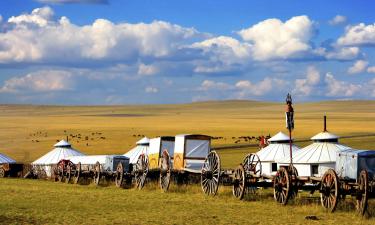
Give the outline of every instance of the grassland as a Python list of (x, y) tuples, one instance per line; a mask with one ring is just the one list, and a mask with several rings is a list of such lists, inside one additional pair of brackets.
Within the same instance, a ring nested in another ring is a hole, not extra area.
[[(271, 193), (267, 190), (259, 191), (256, 197), (249, 198), (244, 201), (238, 201), (232, 197), (229, 188), (221, 187), (218, 197), (208, 197), (203, 195), (198, 186), (179, 187), (172, 186), (170, 193), (163, 193), (153, 185), (147, 186), (144, 190), (138, 191), (134, 189), (119, 189), (113, 186), (107, 187), (84, 186), (36, 180), (0, 179), (0, 224), (354, 224), (375, 224), (375, 218), (362, 218), (355, 214), (351, 200), (347, 200), (345, 204), (339, 205), (339, 209), (334, 214), (326, 213), (319, 204), (317, 198), (310, 198), (309, 202), (301, 201), (305, 198), (299, 198), (287, 206), (280, 206), (273, 201)], [(306, 220), (305, 216), (316, 216), (318, 220)], [(371, 201), (370, 206), (374, 206), (375, 202)], [(375, 213), (372, 207), (371, 215)]]
[[(286, 207), (278, 206), (273, 200), (270, 190), (260, 190), (256, 196), (245, 201), (238, 201), (232, 198), (229, 187), (221, 187), (218, 197), (207, 197), (202, 194), (199, 186), (177, 187), (173, 185), (170, 193), (161, 193), (154, 183), (150, 185), (145, 190), (121, 189), (113, 187), (102, 187), (70, 185), (37, 180), (0, 179), (0, 224), (229, 224), (375, 224), (375, 201), (370, 201), (370, 219), (363, 219), (356, 215), (350, 200), (340, 206), (335, 214), (326, 213), (319, 204), (317, 196), (313, 198), (299, 198)], [(181, 133), (201, 133), (224, 138), (212, 141), (213, 146), (233, 145), (239, 136), (255, 136), (273, 134), (284, 129), (284, 104), (246, 101), (227, 101), (225, 102), (208, 102), (178, 105), (110, 106), (56, 106), (0, 105), (0, 151), (22, 162), (30, 162), (49, 151), (57, 140), (70, 136), (70, 142), (78, 149), (88, 154), (122, 154), (132, 148), (141, 135), (152, 137), (162, 135), (173, 135)], [(338, 101), (328, 102), (295, 104), (296, 115), (294, 137), (298, 139), (308, 138), (322, 130), (322, 117), (325, 112), (328, 116), (328, 130), (342, 136), (375, 133), (375, 101)], [(219, 152), (224, 167), (232, 168), (242, 161), (245, 154), (256, 151), (256, 148), (223, 150)], [(344, 139), (340, 141), (355, 148), (374, 149), (375, 137)], [(318, 216), (318, 221), (305, 220), (308, 215)], [(310, 143), (298, 143), (302, 146)]]

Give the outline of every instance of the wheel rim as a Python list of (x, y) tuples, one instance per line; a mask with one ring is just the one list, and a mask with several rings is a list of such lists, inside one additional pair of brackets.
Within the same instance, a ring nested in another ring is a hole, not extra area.
[(281, 167), (278, 171), (274, 179), (274, 200), (283, 205), (286, 205), (289, 199), (290, 193), (290, 188), (291, 184), (289, 175), (287, 170), (283, 167)]
[(203, 192), (207, 195), (216, 195), (218, 190), (221, 169), (220, 168), (220, 159), (218, 155), (215, 151), (211, 151), (206, 158), (202, 167), (201, 174), (201, 185)]
[(246, 173), (251, 174), (256, 176), (260, 176), (262, 173), (262, 167), (260, 159), (258, 155), (253, 153), (249, 153), (244, 159), (243, 164), (244, 169)]
[(76, 170), (74, 183), (77, 184), (78, 184), (80, 179), (81, 173), (81, 162), (79, 162), (76, 167)]
[(2, 168), (0, 168), (0, 178), (4, 178), (5, 176), (5, 170)]
[(298, 178), (298, 173), (297, 169), (293, 166), (292, 168), (289, 168), (290, 170), (291, 175), (290, 173), (291, 186), (290, 195), (290, 199), (292, 199), (296, 198), (296, 197), (298, 193), (298, 181), (297, 176)]
[(144, 186), (146, 178), (148, 171), (148, 158), (147, 156), (142, 154), (143, 155), (140, 155), (137, 161), (135, 173), (136, 186), (138, 189), (142, 189)]
[(324, 208), (331, 212), (334, 212), (337, 206), (339, 193), (339, 183), (337, 175), (335, 171), (331, 169), (328, 169), (323, 176), (320, 189), (321, 203)]
[(70, 182), (71, 178), (71, 169), (72, 169), (70, 165), (67, 165), (66, 170), (66, 177), (65, 182), (68, 183)]
[(62, 165), (59, 165), (58, 168), (58, 180), (59, 182), (63, 182), (63, 176), (64, 178), (63, 169)]
[(119, 162), (116, 169), (116, 174), (115, 183), (117, 187), (121, 187), (122, 185), (124, 172), (123, 168), (123, 164), (120, 162)]
[(232, 190), (234, 197), (235, 197), (240, 200), (243, 199), (245, 190), (245, 173), (243, 165), (239, 165), (236, 169), (234, 173), (234, 177), (233, 192)]
[(159, 183), (161, 188), (164, 192), (168, 191), (170, 183), (170, 177), (171, 173), (170, 168), (170, 157), (167, 151), (163, 151), (163, 155), (161, 159), (160, 176)]
[(99, 185), (100, 181), (101, 173), (100, 175), (101, 171), (101, 168), (99, 167), (101, 167), (99, 162), (98, 161), (95, 165), (95, 172), (94, 181), (96, 185)]
[(358, 187), (356, 199), (357, 205), (357, 210), (360, 215), (364, 215), (366, 211), (368, 204), (368, 188), (369, 190), (368, 183), (368, 173), (366, 170), (362, 170), (359, 177), (358, 183)]

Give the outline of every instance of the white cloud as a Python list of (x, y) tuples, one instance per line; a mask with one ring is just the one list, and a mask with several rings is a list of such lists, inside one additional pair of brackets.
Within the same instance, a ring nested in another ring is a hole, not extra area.
[(145, 75), (147, 76), (157, 74), (155, 73), (159, 72), (159, 70), (156, 66), (152, 65), (146, 65), (142, 63), (139, 66), (138, 70), (138, 74), (141, 75)]
[(230, 85), (226, 83), (222, 82), (218, 82), (210, 80), (204, 80), (201, 85), (198, 89), (199, 90), (205, 91), (212, 90), (222, 90), (222, 91), (231, 89), (234, 88)]
[[(53, 11), (48, 7), (35, 9), (31, 14), (26, 14), (15, 17), (11, 17), (8, 21), (15, 26), (0, 35), (0, 63), (25, 62), (53, 62), (57, 63), (68, 62), (84, 62), (88, 60), (136, 60), (137, 58), (148, 57), (154, 58), (170, 56), (185, 44), (185, 42), (200, 35), (194, 28), (187, 28), (161, 21), (155, 21), (149, 24), (141, 23), (136, 24), (124, 23), (115, 24), (105, 19), (96, 19), (92, 25), (79, 26), (71, 23), (67, 17), (61, 17), (58, 22), (52, 19)], [(25, 26), (25, 24), (31, 24), (35, 26)]]
[(146, 93), (158, 93), (159, 91), (159, 89), (155, 87), (149, 86), (150, 87), (146, 87), (145, 90)]
[(333, 50), (328, 52), (324, 52), (324, 54), (327, 59), (338, 60), (352, 60), (358, 57), (360, 51), (358, 47), (338, 47)]
[(74, 84), (71, 73), (66, 71), (56, 70), (45, 70), (41, 71), (33, 72), (21, 77), (14, 77), (10, 79), (5, 81), (3, 86), (0, 89), (0, 93), (11, 93), (26, 92), (30, 91), (35, 92), (47, 92), (62, 91), (71, 90)]
[(365, 71), (367, 66), (368, 66), (368, 62), (364, 60), (360, 60), (356, 61), (348, 70), (348, 73), (351, 74), (355, 74), (360, 73)]
[(296, 79), (295, 82), (295, 86), (293, 90), (293, 94), (304, 96), (309, 96), (312, 92), (317, 84), (319, 83), (320, 79), (320, 74), (318, 70), (313, 66), (309, 66), (307, 69), (306, 79)]
[(337, 80), (331, 73), (327, 73), (325, 79), (325, 81), (327, 88), (326, 96), (333, 97), (351, 97), (357, 94), (361, 91), (362, 87), (362, 85), (358, 84), (353, 84), (343, 81)]
[(367, 70), (368, 73), (375, 73), (375, 66), (370, 66), (372, 67), (368, 67)]
[(366, 25), (364, 23), (360, 23), (360, 24), (354, 26), (350, 26), (346, 28), (346, 30), (345, 34), (338, 39), (337, 42), (340, 45), (374, 45), (375, 43), (375, 22), (374, 24)]
[(283, 89), (285, 85), (285, 81), (273, 78), (271, 78), (267, 77), (257, 83), (252, 83), (251, 81), (245, 80), (238, 81), (235, 85), (235, 87), (239, 90), (238, 95), (239, 98), (244, 98), (248, 96), (262, 96), (269, 93), (270, 92), (275, 88), (279, 90)]
[(311, 49), (309, 42), (313, 36), (315, 31), (313, 22), (306, 16), (296, 16), (284, 22), (284, 23), (278, 19), (267, 19), (249, 28), (241, 30), (238, 34), (246, 41), (248, 41), (254, 44), (253, 53), (256, 60), (265, 60), (277, 58), (281, 58), (283, 59), (291, 57), (295, 57), (299, 55), (308, 53)]
[(347, 19), (347, 17), (340, 15), (336, 15), (334, 18), (329, 21), (329, 24), (332, 25), (337, 25), (341, 24), (346, 23)]

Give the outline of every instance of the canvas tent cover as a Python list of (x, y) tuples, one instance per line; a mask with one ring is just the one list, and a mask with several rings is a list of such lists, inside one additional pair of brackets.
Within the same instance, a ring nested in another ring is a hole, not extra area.
[[(289, 137), (280, 131), (279, 133), (269, 139), (270, 144), (256, 153), (259, 157), (261, 162), (275, 162), (275, 160), (286, 157), (290, 157), (290, 144), (285, 142), (289, 142)], [(292, 145), (292, 152), (294, 153), (300, 150), (296, 145)]]
[(340, 177), (347, 179), (352, 179), (356, 180), (359, 176), (360, 172), (365, 169), (369, 174), (371, 180), (375, 174), (375, 151), (369, 150), (360, 150), (348, 149), (341, 151), (337, 152), (336, 171)]
[(150, 140), (146, 137), (145, 137), (135, 143), (138, 144), (132, 149), (125, 153), (124, 156), (128, 157), (130, 161), (130, 164), (136, 164), (136, 163), (138, 159), (141, 154), (148, 154)]
[(61, 159), (65, 159), (72, 156), (80, 156), (84, 155), (84, 154), (72, 148), (70, 143), (69, 143), (64, 140), (61, 141), (54, 145), (55, 147), (54, 149), (49, 152), (33, 162), (32, 161), (32, 165), (50, 165), (58, 163)]
[(101, 165), (103, 170), (110, 171), (114, 171), (116, 168), (119, 161), (125, 162), (124, 163), (125, 168), (129, 168), (128, 167), (129, 158), (125, 156), (121, 155), (91, 155), (87, 156), (72, 156), (65, 159), (69, 159), (72, 163), (76, 164), (81, 163), (81, 165), (89, 165), (94, 166), (98, 161)]
[(9, 157), (4, 154), (1, 154), (0, 152), (0, 164), (11, 164), (16, 163), (16, 161)]

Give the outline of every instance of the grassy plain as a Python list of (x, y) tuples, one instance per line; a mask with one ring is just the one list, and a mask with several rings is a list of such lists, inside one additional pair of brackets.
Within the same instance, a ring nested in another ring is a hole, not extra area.
[[(363, 219), (356, 215), (350, 200), (340, 206), (337, 212), (333, 214), (326, 213), (319, 204), (317, 197), (307, 200), (300, 198), (285, 207), (277, 205), (273, 200), (270, 190), (259, 191), (257, 197), (243, 201), (232, 199), (230, 187), (221, 187), (218, 197), (205, 197), (198, 186), (193, 186), (176, 188), (173, 184), (170, 193), (162, 193), (152, 184), (141, 191), (111, 187), (102, 187), (70, 185), (37, 180), (0, 179), (0, 224), (228, 224), (375, 224), (375, 201), (370, 201), (370, 219)], [(49, 151), (57, 140), (71, 134), (70, 140), (74, 147), (88, 154), (122, 154), (132, 148), (141, 135), (152, 137), (162, 135), (175, 135), (181, 133), (201, 133), (224, 138), (211, 142), (215, 146), (233, 145), (239, 136), (254, 136), (274, 134), (281, 130), (285, 132), (284, 123), (284, 104), (246, 101), (227, 101), (223, 102), (210, 102), (176, 105), (116, 106), (54, 106), (0, 105), (0, 152), (8, 155), (19, 161), (30, 162)], [(328, 130), (342, 136), (375, 133), (375, 101), (337, 101), (327, 102), (295, 104), (295, 138), (302, 139), (309, 138), (322, 130), (322, 114), (328, 113)], [(223, 166), (227, 168), (236, 166), (248, 152), (254, 152), (257, 148), (223, 150), (219, 152)], [(374, 149), (374, 137), (343, 139), (341, 142), (356, 148)], [(306, 215), (316, 215), (319, 221), (305, 220)], [(299, 144), (305, 146), (308, 142)]]

